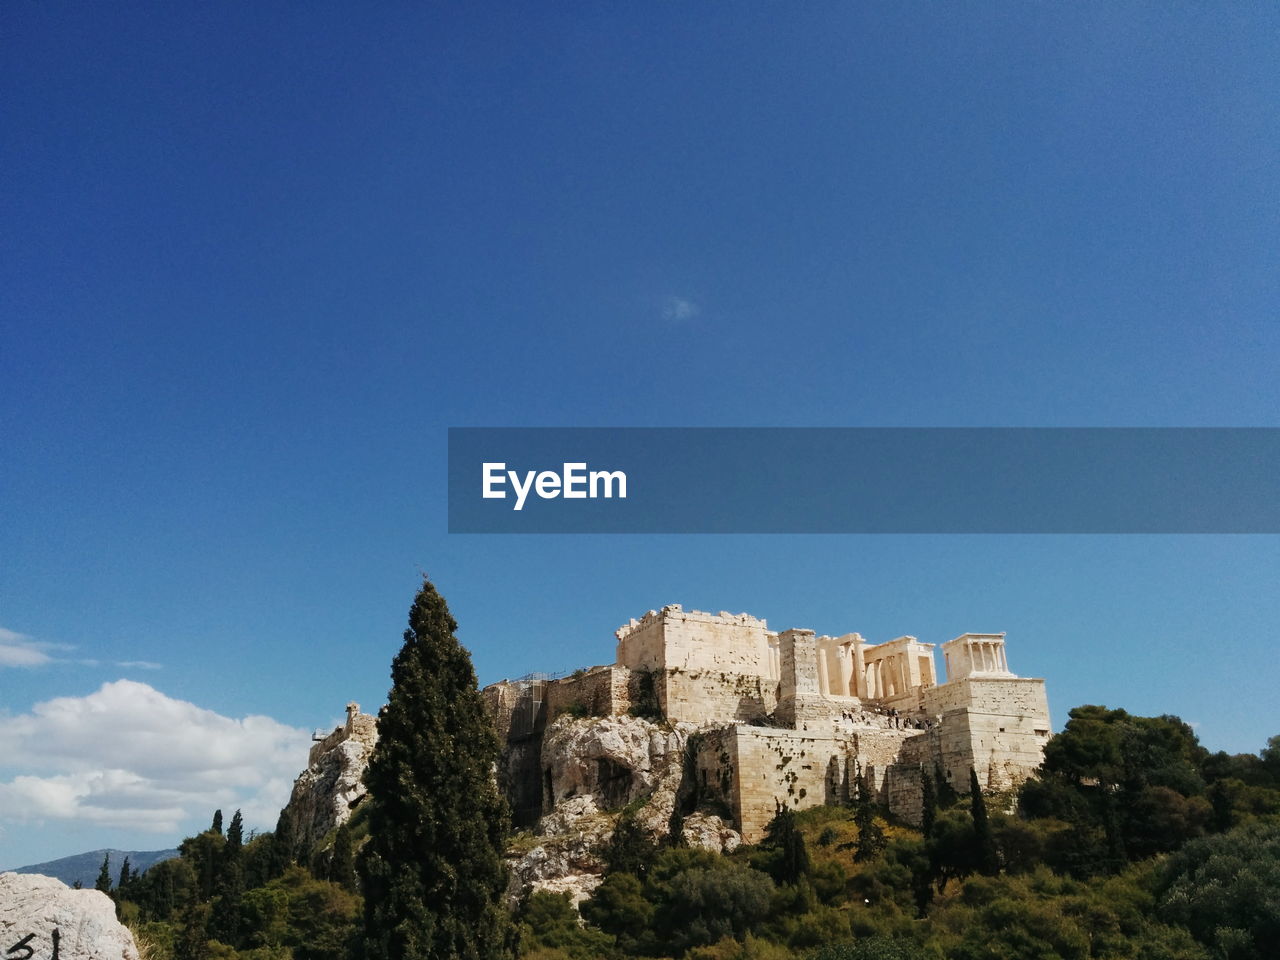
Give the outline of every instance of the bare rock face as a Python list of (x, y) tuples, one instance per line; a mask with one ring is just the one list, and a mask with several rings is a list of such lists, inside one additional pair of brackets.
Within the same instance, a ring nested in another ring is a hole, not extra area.
[(719, 815), (706, 813), (700, 811), (689, 815), (683, 821), (682, 836), (687, 846), (717, 853), (729, 853), (742, 844), (741, 835)]
[(538, 845), (511, 863), (511, 874), (507, 892), (508, 901), (514, 904), (530, 890), (545, 890), (556, 893), (568, 892), (575, 906), (588, 897), (600, 883), (605, 869), (604, 852), (613, 834), (616, 816), (598, 812), (592, 797), (572, 798), (542, 821)]
[(619, 810), (637, 799), (649, 797), (652, 806), (658, 792), (678, 787), (682, 773), (684, 750), (690, 734), (699, 729), (693, 724), (660, 725), (628, 715), (600, 718), (576, 719), (565, 716), (557, 720), (546, 730), (542, 751), (542, 763), (550, 772), (551, 799), (557, 809), (565, 800), (590, 795), (599, 810)]
[(295, 781), (288, 807), (300, 843), (307, 847), (314, 846), (331, 831), (347, 821), (355, 807), (367, 793), (362, 778), (377, 741), (376, 718), (358, 712), (358, 704), (349, 704), (347, 726), (340, 727), (312, 748), (308, 767)]
[[(554, 805), (538, 824), (538, 845), (513, 862), (508, 896), (514, 901), (531, 889), (569, 892), (575, 905), (589, 896), (599, 884), (605, 867), (604, 855), (622, 809), (638, 801), (644, 801), (634, 813), (635, 821), (657, 841), (667, 835), (683, 777), (684, 755), (689, 736), (699, 728), (693, 724), (661, 725), (635, 717), (572, 718), (560, 717), (547, 729), (542, 746), (542, 767), (549, 772), (549, 798)], [(707, 845), (712, 830), (707, 828)]]
[(107, 895), (95, 890), (74, 890), (58, 879), (35, 874), (0, 873), (0, 948), (10, 960), (52, 960), (56, 936), (58, 960), (139, 960), (138, 950), (130, 931), (116, 919), (114, 904)]

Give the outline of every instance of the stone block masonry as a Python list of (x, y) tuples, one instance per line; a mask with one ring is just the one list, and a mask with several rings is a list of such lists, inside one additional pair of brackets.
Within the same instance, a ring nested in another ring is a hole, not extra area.
[[(859, 633), (820, 637), (805, 628), (771, 632), (766, 622), (748, 614), (708, 613), (670, 605), (627, 623), (617, 631), (616, 662), (562, 678), (491, 685), (483, 692), (509, 753), (503, 768), (508, 792), (526, 823), (553, 812), (561, 800), (546, 785), (550, 771), (538, 770), (542, 734), (556, 718), (643, 716), (694, 731), (681, 794), (708, 811), (725, 811), (745, 841), (757, 842), (780, 803), (795, 809), (850, 801), (857, 776), (863, 774), (895, 815), (918, 823), (922, 773), (938, 770), (957, 791), (967, 792), (971, 767), (986, 789), (1010, 789), (1037, 769), (1051, 729), (1044, 680), (1017, 677), (1009, 668), (1004, 634), (964, 634), (942, 645), (948, 680), (938, 683), (933, 644), (905, 636), (871, 645)], [(610, 769), (609, 783), (623, 783), (628, 771)], [(566, 758), (560, 756), (555, 778), (563, 778)], [(618, 798), (600, 797), (602, 810)]]

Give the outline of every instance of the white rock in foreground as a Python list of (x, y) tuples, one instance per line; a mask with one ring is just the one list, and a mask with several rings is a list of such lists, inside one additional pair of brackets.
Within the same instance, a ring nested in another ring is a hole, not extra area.
[(58, 934), (58, 960), (139, 960), (139, 954), (131, 932), (117, 920), (114, 903), (106, 894), (95, 890), (74, 890), (58, 879), (36, 874), (0, 873), (0, 953), (9, 960), (52, 960), (54, 949), (54, 932)]

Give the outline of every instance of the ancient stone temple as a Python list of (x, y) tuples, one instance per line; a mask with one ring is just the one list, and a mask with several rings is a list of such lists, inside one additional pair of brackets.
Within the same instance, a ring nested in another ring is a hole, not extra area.
[[(971, 767), (987, 790), (1011, 789), (1040, 765), (1050, 728), (1044, 680), (1018, 677), (1009, 670), (1003, 634), (965, 634), (941, 645), (947, 679), (939, 683), (933, 645), (907, 636), (872, 645), (856, 632), (830, 638), (801, 628), (772, 632), (765, 621), (746, 614), (706, 613), (670, 605), (618, 629), (615, 662), (556, 678), (540, 675), (490, 685), (483, 692), (506, 748), (501, 772), (518, 824), (530, 825), (588, 794), (595, 809), (615, 808), (652, 790), (657, 762), (599, 745), (609, 738), (635, 737), (627, 723), (596, 724), (592, 749), (581, 747), (582, 733), (570, 732), (571, 719), (634, 718), (645, 721), (649, 741), (678, 744), (678, 796), (670, 801), (696, 810), (725, 810), (744, 840), (758, 841), (780, 802), (798, 808), (849, 800), (854, 781), (862, 773), (895, 815), (919, 821), (922, 773), (938, 774), (960, 792), (967, 792)], [(580, 755), (565, 760), (562, 741), (576, 735)]]

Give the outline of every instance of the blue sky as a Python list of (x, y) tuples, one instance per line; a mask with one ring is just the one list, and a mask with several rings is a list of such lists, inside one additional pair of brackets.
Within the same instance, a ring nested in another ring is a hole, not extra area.
[(1280, 11), (1268, 5), (1029, 4), (449, 5), (54, 5), (14, 1), (0, 7), (0, 456), (0, 711), (13, 734), (0, 748), (0, 866), (106, 846), (160, 848), (204, 823), (214, 806), (245, 805), (264, 828), (303, 762), (310, 729), (336, 723), (348, 698), (376, 708), (418, 578), (426, 571), (449, 599), (483, 680), (609, 661), (617, 625), (663, 603), (764, 615), (773, 625), (941, 642), (967, 630), (1007, 630), (1013, 669), (1046, 678), (1056, 723), (1083, 701), (1184, 716), (1212, 749), (1255, 750), (1280, 729), (1273, 625), (1280, 621), (1280, 546), (1275, 537), (470, 537), (445, 534), (445, 429), (465, 425), (1272, 425), (1280, 408), (1280, 169)]

